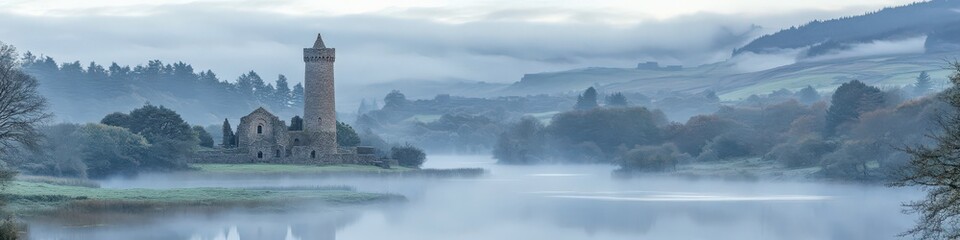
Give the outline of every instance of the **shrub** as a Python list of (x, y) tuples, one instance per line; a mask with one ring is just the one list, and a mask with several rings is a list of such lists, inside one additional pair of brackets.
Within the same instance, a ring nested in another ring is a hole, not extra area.
[(78, 141), (81, 158), (87, 167), (87, 174), (92, 177), (102, 177), (119, 172), (136, 171), (145, 155), (145, 151), (149, 146), (145, 138), (130, 132), (123, 128), (104, 125), (102, 124), (88, 124), (79, 128), (73, 133), (73, 137)]
[(620, 157), (619, 162), (621, 169), (632, 171), (659, 171), (674, 170), (679, 162), (684, 159), (691, 158), (687, 154), (679, 152), (676, 146), (672, 144), (666, 144), (658, 146), (638, 146), (628, 151)]
[(859, 180), (870, 180), (878, 177), (874, 173), (875, 168), (872, 163), (876, 163), (878, 153), (881, 152), (881, 144), (872, 140), (862, 140), (856, 141), (853, 140), (849, 141), (845, 141), (838, 150), (825, 156), (822, 161), (822, 171), (825, 176), (832, 178), (850, 179)]
[(745, 140), (748, 136), (734, 134), (724, 134), (713, 139), (705, 145), (702, 154), (710, 152), (709, 153), (713, 154), (718, 160), (731, 158), (748, 156), (752, 154), (751, 148), (753, 148), (750, 141)]
[(0, 240), (11, 240), (24, 239), (26, 235), (25, 236), (26, 225), (16, 222), (12, 217), (8, 217), (0, 221)]
[(537, 119), (530, 117), (524, 117), (521, 121), (510, 126), (505, 132), (501, 133), (494, 147), (493, 153), (494, 157), (501, 163), (524, 164), (535, 163), (541, 161), (545, 152), (545, 144), (544, 125)]
[(621, 146), (649, 145), (662, 143), (661, 131), (657, 124), (659, 115), (642, 107), (629, 107), (627, 108), (596, 108), (591, 110), (566, 112), (555, 115), (546, 131), (558, 142), (556, 148), (560, 150), (566, 150), (576, 146), (580, 146), (586, 143), (591, 143), (599, 148), (600, 153), (592, 156), (603, 161), (609, 161), (616, 157)]
[(673, 143), (677, 146), (680, 151), (694, 156), (698, 156), (710, 140), (714, 139), (719, 136), (735, 128), (746, 128), (746, 126), (737, 122), (714, 115), (709, 115), (705, 116), (701, 115), (690, 118), (686, 124), (674, 126), (670, 131), (671, 139)]
[(338, 121), (336, 126), (337, 128), (337, 145), (344, 147), (353, 147), (357, 146), (362, 142), (359, 136), (351, 126), (345, 123)]
[(173, 169), (186, 168), (185, 158), (194, 152), (195, 146), (199, 145), (199, 140), (193, 129), (184, 121), (178, 113), (162, 106), (147, 105), (133, 110), (128, 114), (118, 113), (110, 114), (101, 121), (103, 124), (125, 128), (131, 132), (144, 137), (148, 140), (151, 146), (147, 155), (141, 162), (143, 167), (157, 169)]
[(403, 146), (396, 146), (391, 148), (391, 157), (398, 161), (399, 165), (405, 167), (419, 168), (425, 161), (426, 155), (423, 150), (414, 146), (408, 144)]
[(788, 167), (793, 168), (809, 167), (814, 166), (821, 162), (821, 158), (825, 155), (834, 151), (837, 147), (837, 143), (825, 141), (819, 137), (809, 136), (790, 141), (777, 146), (767, 155)]
[(214, 141), (212, 135), (203, 128), (205, 127), (199, 126), (195, 126), (191, 129), (197, 134), (199, 141), (199, 146), (210, 148), (212, 148), (214, 144)]

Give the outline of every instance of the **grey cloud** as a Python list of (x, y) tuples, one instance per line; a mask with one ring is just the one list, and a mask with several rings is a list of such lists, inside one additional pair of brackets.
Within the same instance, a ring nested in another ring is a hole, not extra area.
[[(391, 17), (373, 14), (328, 17), (285, 15), (274, 13), (236, 10), (216, 4), (185, 4), (150, 8), (151, 15), (139, 17), (99, 16), (67, 17), (36, 17), (0, 13), (0, 40), (17, 45), (21, 49), (49, 55), (60, 61), (96, 61), (101, 63), (140, 64), (152, 59), (189, 62), (199, 69), (212, 69), (222, 77), (231, 80), (244, 71), (255, 70), (267, 77), (285, 73), (293, 82), (302, 80), (301, 48), (309, 46), (317, 32), (323, 33), (328, 46), (338, 48), (337, 72), (339, 84), (350, 85), (409, 78), (424, 79), (459, 78), (493, 82), (513, 82), (525, 73), (561, 70), (592, 66), (630, 67), (639, 61), (656, 60), (672, 64), (696, 65), (727, 59), (731, 50), (764, 31), (753, 27), (753, 23), (795, 21), (815, 14), (807, 12), (789, 16), (736, 16), (712, 14), (697, 14), (627, 26), (610, 25), (587, 20), (577, 23), (538, 23), (518, 20), (525, 14), (550, 14), (550, 10), (507, 10), (488, 13), (476, 21), (458, 24), (440, 23), (419, 18)], [(601, 11), (568, 12), (576, 19), (601, 19)], [(427, 14), (431, 11), (449, 11), (442, 9), (424, 9), (418, 14)]]

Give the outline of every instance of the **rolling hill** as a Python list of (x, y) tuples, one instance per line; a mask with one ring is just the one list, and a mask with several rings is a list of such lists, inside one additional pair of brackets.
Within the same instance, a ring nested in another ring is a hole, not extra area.
[[(801, 26), (782, 30), (773, 34), (763, 36), (734, 51), (734, 55), (742, 54), (747, 52), (758, 53), (764, 53), (786, 49), (810, 48), (806, 51), (806, 56), (816, 56), (848, 48), (855, 44), (886, 40), (895, 40), (921, 36), (931, 36), (954, 35), (959, 28), (955, 27), (960, 21), (960, 1), (952, 0), (935, 0), (924, 2), (920, 2), (898, 7), (890, 7), (874, 12), (858, 16), (840, 18), (824, 21), (813, 21)], [(938, 42), (934, 41), (928, 43), (928, 49), (936, 49), (936, 46), (929, 46)], [(940, 39), (934, 36), (933, 40)]]

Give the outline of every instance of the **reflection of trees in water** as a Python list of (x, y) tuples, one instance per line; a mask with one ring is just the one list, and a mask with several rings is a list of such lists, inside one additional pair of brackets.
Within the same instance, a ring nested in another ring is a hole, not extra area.
[(241, 211), (225, 213), (181, 212), (175, 213), (167, 212), (146, 214), (142, 213), (84, 213), (85, 218), (64, 218), (57, 216), (35, 217), (27, 219), (31, 238), (42, 239), (141, 239), (145, 240), (188, 239), (206, 240), (223, 239), (257, 240), (262, 239), (306, 239), (335, 240), (337, 230), (357, 221), (360, 216), (358, 210), (348, 209), (325, 210)]

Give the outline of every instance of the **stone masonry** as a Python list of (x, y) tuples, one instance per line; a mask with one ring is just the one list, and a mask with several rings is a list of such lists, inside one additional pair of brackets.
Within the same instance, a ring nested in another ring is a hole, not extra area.
[(371, 151), (360, 151), (338, 147), (336, 140), (336, 121), (334, 71), (335, 49), (326, 47), (320, 35), (318, 35), (313, 47), (303, 49), (303, 59), (305, 63), (303, 129), (289, 129), (285, 122), (262, 107), (243, 117), (236, 129), (236, 147), (201, 152), (193, 161), (200, 163), (273, 163), (328, 164), (344, 163), (382, 165), (384, 162), (376, 158)]

